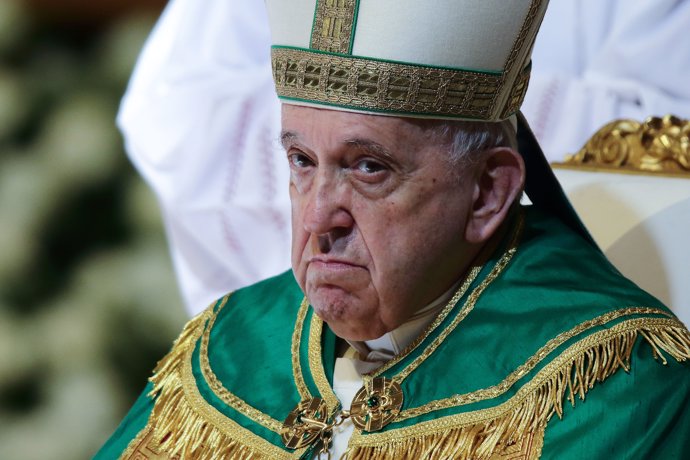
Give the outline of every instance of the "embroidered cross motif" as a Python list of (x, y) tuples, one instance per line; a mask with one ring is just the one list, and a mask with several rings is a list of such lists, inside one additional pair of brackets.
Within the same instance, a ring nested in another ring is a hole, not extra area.
[(312, 33), (310, 47), (315, 50), (348, 54), (351, 52), (351, 46), (354, 30), (355, 18), (358, 2), (358, 0), (318, 0)]
[(153, 434), (152, 430), (148, 429), (146, 434), (136, 447), (134, 449), (132, 453), (128, 458), (131, 460), (179, 460), (179, 456), (171, 457), (164, 453), (160, 452), (157, 442), (153, 438)]

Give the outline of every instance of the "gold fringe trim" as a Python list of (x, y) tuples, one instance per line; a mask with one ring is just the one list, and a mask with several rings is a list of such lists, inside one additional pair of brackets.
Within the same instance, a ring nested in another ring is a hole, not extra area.
[[(219, 458), (244, 460), (257, 459), (285, 459), (298, 458), (305, 450), (289, 453), (249, 431), (230, 419), (206, 402), (199, 392), (192, 371), (191, 356), (196, 343), (203, 333), (206, 324), (213, 314), (213, 308), (211, 307), (187, 323), (171, 350), (158, 364), (150, 381), (155, 385), (148, 396), (157, 398), (147, 425), (141, 432), (151, 432), (152, 444), (160, 452), (161, 458), (180, 459), (210, 460)], [(131, 443), (122, 458), (139, 458), (137, 446)], [(227, 300), (227, 297), (222, 300), (221, 309)]]
[(206, 420), (190, 405), (185, 396), (182, 380), (177, 372), (172, 372), (165, 388), (157, 401), (152, 414), (152, 420), (156, 420), (153, 429), (153, 437), (160, 451), (165, 453), (171, 458), (210, 460), (219, 458), (248, 459), (263, 458), (255, 451), (238, 440), (226, 436), (218, 427)]
[[(577, 399), (584, 400), (589, 390), (622, 368), (628, 372), (633, 348), (641, 335), (651, 347), (655, 358), (667, 365), (666, 354), (678, 361), (690, 360), (690, 333), (678, 320), (666, 318), (639, 318), (629, 320), (590, 335), (571, 346), (548, 364), (509, 400), (493, 408), (449, 416), (403, 428), (366, 435), (355, 433), (351, 440), (346, 459), (379, 460), (395, 458), (489, 460), (500, 458), (506, 449), (534, 435), (540, 436), (553, 414), (563, 417), (563, 404), (566, 399), (574, 406)], [(192, 374), (191, 353), (214, 309), (210, 308), (187, 324), (168, 355), (160, 361), (151, 380), (154, 385), (151, 395), (157, 397), (149, 422), (142, 432), (152, 432), (153, 445), (168, 458), (191, 458), (202, 460), (222, 458), (247, 460), (254, 459), (295, 459), (302, 455), (306, 449), (288, 452), (258, 436), (225, 416), (206, 402), (199, 392)], [(135, 445), (125, 453), (135, 458), (139, 451)]]
[(399, 421), (420, 416), (432, 412), (495, 398), (507, 392), (517, 382), (549, 357), (553, 351), (574, 337), (583, 336), (585, 332), (609, 323), (624, 316), (639, 315), (662, 315), (668, 317), (672, 317), (671, 313), (656, 308), (640, 307), (632, 307), (612, 311), (581, 323), (569, 330), (558, 335), (550, 340), (531, 357), (512, 372), (498, 384), (462, 394), (457, 394), (447, 398), (431, 401), (421, 406), (408, 408), (400, 412), (396, 420)]
[[(643, 318), (629, 321), (591, 335), (571, 347), (544, 369), (509, 401), (495, 408), (452, 416), (421, 423), (411, 427), (370, 435), (354, 434), (346, 459), (381, 460), (393, 458), (484, 460), (501, 457), (501, 452), (509, 446), (543, 429), (554, 413), (561, 419), (563, 415), (563, 404), (566, 399), (574, 406), (577, 398), (584, 400), (589, 390), (597, 383), (603, 381), (622, 367), (628, 373), (633, 346), (641, 335), (652, 348), (655, 358), (667, 363), (662, 351), (679, 361), (690, 360), (690, 333), (678, 320)], [(470, 424), (462, 424), (466, 422), (474, 418)], [(537, 383), (535, 388), (529, 383)]]
[[(154, 369), (153, 374), (149, 379), (154, 385), (148, 396), (153, 397), (160, 393), (161, 389), (167, 386), (168, 380), (170, 380), (175, 373), (174, 371), (179, 368), (189, 349), (193, 347), (195, 343), (200, 336), (207, 321), (212, 313), (213, 305), (189, 321), (184, 327), (182, 332), (174, 342), (172, 347), (169, 353), (159, 361)], [(227, 302), (227, 297), (223, 299), (223, 303)]]

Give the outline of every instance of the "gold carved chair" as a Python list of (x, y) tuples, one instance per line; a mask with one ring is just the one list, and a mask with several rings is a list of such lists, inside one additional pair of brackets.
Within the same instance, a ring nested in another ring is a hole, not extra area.
[(580, 151), (553, 165), (555, 173), (576, 210), (598, 244), (620, 271), (646, 290), (665, 302), (686, 325), (690, 325), (690, 122), (669, 115), (662, 118), (652, 117), (643, 122), (628, 120), (618, 120), (608, 124), (595, 133)]

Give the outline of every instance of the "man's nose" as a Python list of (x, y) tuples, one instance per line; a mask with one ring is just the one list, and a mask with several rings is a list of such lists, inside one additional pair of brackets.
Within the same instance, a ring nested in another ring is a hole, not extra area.
[(310, 233), (317, 235), (323, 235), (337, 231), (351, 228), (354, 224), (354, 220), (348, 209), (345, 197), (347, 184), (340, 184), (334, 179), (321, 176), (316, 179), (315, 183), (310, 191), (304, 215), (304, 229)]

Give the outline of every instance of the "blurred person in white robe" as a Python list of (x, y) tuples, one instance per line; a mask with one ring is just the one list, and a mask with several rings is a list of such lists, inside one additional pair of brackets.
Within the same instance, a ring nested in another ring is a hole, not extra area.
[[(158, 196), (183, 297), (190, 313), (196, 313), (225, 292), (282, 272), (289, 266), (290, 230), (287, 163), (279, 144), (280, 112), (271, 74), (269, 29), (263, 2), (231, 0), (171, 0), (143, 50), (123, 101), (118, 120), (130, 158)], [(557, 161), (578, 150), (599, 127), (616, 118), (644, 119), (648, 116), (670, 113), (690, 118), (690, 43), (684, 38), (690, 21), (690, 2), (671, 0), (563, 0), (551, 3), (534, 49), (532, 78), (522, 109), (550, 161)]]

